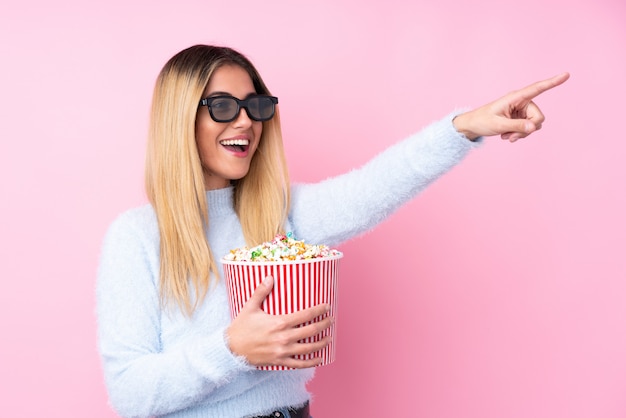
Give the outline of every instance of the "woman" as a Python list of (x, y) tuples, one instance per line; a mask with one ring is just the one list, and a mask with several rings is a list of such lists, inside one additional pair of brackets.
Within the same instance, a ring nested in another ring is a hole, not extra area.
[[(309, 395), (305, 387), (320, 359), (298, 360), (293, 355), (313, 353), (327, 345), (327, 340), (306, 344), (297, 342), (322, 332), (333, 323), (330, 317), (312, 325), (296, 327), (328, 312), (324, 304), (287, 316), (266, 315), (259, 307), (273, 285), (270, 277), (259, 287), (237, 318), (231, 322), (219, 258), (231, 249), (270, 240), (277, 233), (291, 232), (300, 240), (334, 246), (370, 229), (460, 161), (484, 136), (499, 135), (513, 142), (539, 129), (544, 118), (532, 99), (539, 94), (566, 81), (567, 73), (512, 93), (471, 112), (452, 114), (390, 148), (359, 169), (318, 184), (290, 186), (284, 154), (277, 103), (250, 62), (241, 54), (229, 48), (198, 45), (179, 52), (161, 70), (154, 91), (146, 169), (146, 187), (151, 204), (122, 214), (110, 227), (103, 246), (97, 288), (99, 343), (111, 404), (122, 416), (215, 417), (276, 416), (308, 417)], [(257, 365), (286, 365), (295, 370), (259, 371)]]

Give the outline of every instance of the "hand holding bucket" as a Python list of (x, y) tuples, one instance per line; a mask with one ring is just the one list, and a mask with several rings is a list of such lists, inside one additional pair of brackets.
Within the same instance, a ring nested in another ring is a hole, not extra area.
[(231, 350), (238, 355), (244, 355), (250, 363), (263, 370), (280, 370), (327, 365), (335, 360), (335, 320), (337, 309), (337, 288), (338, 264), (342, 254), (330, 257), (269, 262), (231, 261), (223, 259), (225, 279), (233, 321), (227, 333)]

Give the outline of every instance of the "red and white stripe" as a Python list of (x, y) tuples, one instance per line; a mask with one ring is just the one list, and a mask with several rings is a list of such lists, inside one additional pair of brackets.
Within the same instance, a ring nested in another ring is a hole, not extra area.
[[(338, 268), (339, 260), (342, 255), (332, 257), (280, 262), (258, 262), (232, 261), (223, 260), (226, 287), (228, 292), (232, 319), (237, 316), (258, 285), (270, 274), (274, 279), (274, 287), (262, 305), (262, 309), (269, 314), (278, 315), (291, 313), (325, 303), (330, 305), (330, 315), (337, 319)], [(307, 355), (296, 355), (297, 359), (310, 359), (316, 357), (321, 357), (323, 361), (320, 365), (331, 364), (335, 359), (335, 323), (330, 328), (322, 333), (301, 341), (305, 343), (315, 342), (326, 336), (330, 335), (332, 341), (323, 350)], [(284, 370), (289, 368), (282, 366), (260, 366), (261, 370)], [(319, 321), (322, 317), (302, 325)]]

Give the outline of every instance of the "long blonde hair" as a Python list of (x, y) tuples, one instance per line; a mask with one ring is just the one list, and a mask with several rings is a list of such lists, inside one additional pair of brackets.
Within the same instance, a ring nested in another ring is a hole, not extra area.
[[(186, 315), (191, 316), (208, 292), (211, 274), (217, 279), (220, 275), (217, 264), (206, 237), (209, 224), (204, 178), (195, 135), (195, 127), (198, 104), (214, 71), (225, 65), (236, 65), (248, 71), (257, 94), (270, 94), (256, 69), (246, 57), (231, 48), (203, 45), (195, 45), (178, 53), (167, 62), (157, 78), (153, 96), (146, 161), (145, 179), (147, 195), (157, 215), (160, 235), (160, 294), (162, 307), (175, 303)], [(276, 108), (276, 115), (269, 121), (264, 122), (261, 139), (246, 176), (235, 183), (234, 206), (240, 220), (247, 245), (252, 246), (268, 240), (283, 230), (290, 202), (289, 179), (283, 147), (279, 113)]]

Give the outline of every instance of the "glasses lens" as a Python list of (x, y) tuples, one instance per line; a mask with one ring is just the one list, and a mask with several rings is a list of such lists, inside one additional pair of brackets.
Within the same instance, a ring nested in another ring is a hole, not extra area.
[(233, 119), (237, 114), (238, 108), (238, 104), (234, 98), (224, 97), (219, 97), (211, 101), (210, 108), (213, 119), (219, 122), (222, 121), (229, 121)]
[(252, 118), (258, 121), (264, 121), (268, 120), (272, 118), (274, 114), (274, 104), (270, 98), (261, 96), (249, 98), (247, 107), (249, 114)]

